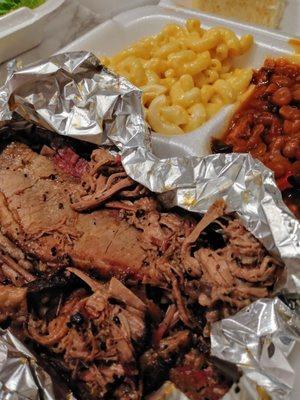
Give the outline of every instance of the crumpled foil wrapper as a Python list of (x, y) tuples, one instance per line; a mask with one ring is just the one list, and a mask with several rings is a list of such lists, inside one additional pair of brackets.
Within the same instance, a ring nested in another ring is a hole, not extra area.
[(0, 331), (0, 396), (1, 400), (27, 400), (25, 399), (38, 400), (42, 399), (40, 396), (42, 392), (43, 394), (42, 400), (51, 400), (55, 398), (54, 395), (52, 380), (50, 376), (39, 366), (33, 354), (9, 331)]
[[(151, 190), (160, 194), (160, 198), (167, 207), (178, 206), (190, 211), (204, 213), (216, 199), (224, 198), (230, 211), (236, 212), (248, 230), (263, 243), (267, 250), (284, 261), (287, 268), (287, 280), (284, 287), (287, 292), (300, 293), (300, 276), (298, 269), (300, 262), (300, 225), (285, 205), (273, 178), (273, 173), (262, 164), (247, 154), (217, 154), (204, 157), (173, 157), (160, 159), (151, 151), (151, 141), (155, 140), (144, 121), (140, 90), (123, 78), (105, 69), (93, 54), (86, 52), (73, 52), (57, 55), (19, 70), (15, 63), (10, 64), (8, 78), (5, 84), (0, 90), (0, 131), (14, 126), (13, 112), (17, 114), (26, 121), (62, 135), (90, 142), (99, 145), (114, 145), (120, 150), (124, 167), (129, 176)], [(272, 394), (273, 399), (287, 399), (293, 384), (294, 372), (288, 363), (287, 356), (291, 348), (300, 336), (298, 314), (277, 298), (259, 300), (233, 317), (218, 322), (213, 328), (211, 336), (213, 355), (237, 363), (244, 372), (238, 394), (232, 390), (223, 398), (227, 400), (258, 398), (255, 382)], [(162, 397), (171, 400), (182, 400), (184, 395), (175, 389), (175, 393)], [(16, 374), (16, 383), (25, 384)], [(4, 340), (0, 338), (0, 358), (2, 353), (1, 347)], [(0, 370), (0, 382), (5, 377)]]
[(293, 388), (295, 373), (288, 362), (287, 358), (300, 334), (300, 318), (299, 314), (294, 312), (284, 303), (278, 298), (273, 299), (264, 299), (258, 300), (232, 317), (224, 319), (214, 324), (211, 333), (211, 340), (212, 354), (222, 359), (231, 361), (239, 366), (242, 370), (247, 378), (265, 388), (271, 394), (273, 399), (286, 399), (288, 394)]

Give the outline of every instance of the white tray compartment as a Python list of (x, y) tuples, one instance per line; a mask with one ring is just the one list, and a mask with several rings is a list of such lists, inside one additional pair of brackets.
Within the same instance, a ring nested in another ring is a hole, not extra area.
[(0, 18), (0, 63), (8, 60), (16, 56), (21, 53), (31, 49), (38, 45), (43, 39), (43, 27), (47, 20), (47, 16), (61, 6), (66, 0), (46, 0), (46, 2), (40, 6), (34, 9), (31, 9), (24, 7), (8, 13)]
[[(285, 32), (293, 36), (300, 36), (300, 23), (299, 25), (300, 17), (300, 0), (286, 0), (285, 8), (284, 13), (279, 25), (278, 30)], [(193, 0), (161, 0), (160, 4), (163, 4), (168, 6), (183, 7), (190, 8), (196, 10), (193, 6)], [(197, 10), (200, 12), (202, 10)], [(210, 13), (206, 15), (211, 15)], [(269, 29), (272, 31), (274, 30)]]
[(90, 9), (96, 13), (100, 15), (103, 21), (113, 17), (113, 16), (130, 9), (148, 5), (155, 5), (159, 3), (159, 0), (85, 0), (81, 3), (84, 3), (84, 6)]
[[(224, 25), (232, 29), (240, 36), (251, 32), (254, 36), (255, 44), (251, 50), (245, 55), (236, 59), (235, 63), (237, 66), (260, 67), (267, 56), (282, 56), (293, 53), (288, 43), (289, 36), (282, 34), (265, 30), (257, 27), (253, 27), (213, 16), (196, 12), (192, 10), (166, 7), (162, 3), (158, 6), (149, 6), (137, 8), (120, 14), (95, 28), (60, 51), (88, 50), (93, 52), (97, 55), (111, 55), (121, 50), (125, 47), (145, 36), (156, 34), (168, 23), (184, 23), (187, 18), (200, 18), (202, 25), (206, 28), (218, 25)], [(213, 136), (218, 136), (224, 129), (224, 125), (234, 110), (236, 106), (226, 106), (216, 116), (194, 131), (183, 135), (169, 137), (154, 133), (156, 154), (161, 157), (181, 154), (196, 155), (207, 155), (210, 151), (210, 141)]]

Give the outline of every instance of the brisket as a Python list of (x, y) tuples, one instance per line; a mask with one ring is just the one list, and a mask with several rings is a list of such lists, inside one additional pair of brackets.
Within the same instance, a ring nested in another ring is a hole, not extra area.
[(79, 196), (82, 188), (79, 181), (57, 169), (51, 159), (36, 153), (26, 146), (19, 143), (13, 143), (0, 154), (0, 190), (1, 194), (0, 217), (1, 228), (5, 235), (18, 245), (23, 251), (30, 254), (49, 266), (56, 268), (73, 264), (83, 269), (95, 268), (103, 275), (109, 275), (136, 274), (141, 267), (146, 254), (140, 244), (140, 233), (126, 222), (121, 220), (115, 210), (103, 210), (95, 211), (91, 214), (80, 214), (72, 209), (73, 199)]

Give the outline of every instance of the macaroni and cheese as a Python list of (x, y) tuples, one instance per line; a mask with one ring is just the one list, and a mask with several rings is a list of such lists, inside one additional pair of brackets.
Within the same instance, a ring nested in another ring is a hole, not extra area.
[(102, 63), (115, 72), (125, 77), (135, 85), (143, 90), (143, 102), (146, 119), (153, 131), (168, 135), (180, 134), (194, 130), (218, 112), (223, 105), (235, 102), (240, 94), (246, 91), (252, 78), (252, 70), (235, 68), (231, 65), (233, 58), (242, 55), (251, 47), (253, 40), (251, 35), (244, 36), (239, 39), (234, 32), (224, 27), (217, 27), (205, 30), (201, 26), (199, 20), (187, 20), (186, 25), (182, 26), (172, 24), (165, 27), (161, 32), (154, 36), (147, 37), (127, 48), (114, 56), (101, 58)]

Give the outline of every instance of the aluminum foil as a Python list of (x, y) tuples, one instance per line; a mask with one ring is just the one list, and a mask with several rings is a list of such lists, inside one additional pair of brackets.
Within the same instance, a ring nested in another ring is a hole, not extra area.
[[(242, 376), (238, 383), (233, 384), (229, 391), (223, 396), (221, 400), (270, 400), (270, 398), (263, 389), (248, 379), (244, 376)], [(172, 382), (167, 381), (157, 392), (147, 398), (146, 400), (189, 400), (188, 397), (179, 390), (176, 387)]]
[(241, 368), (247, 378), (262, 386), (271, 394), (273, 399), (283, 400), (287, 398), (287, 394), (292, 390), (294, 382), (295, 374), (287, 359), (294, 345), (295, 340), (299, 339), (300, 333), (300, 317), (278, 298), (273, 299), (264, 299), (258, 300), (232, 317), (220, 321), (214, 324), (211, 335), (211, 349), (213, 355), (236, 364)]
[[(287, 291), (300, 292), (300, 276), (297, 270), (300, 263), (300, 225), (284, 204), (273, 178), (273, 173), (261, 163), (246, 154), (225, 154), (202, 157), (179, 157), (159, 158), (151, 151), (151, 141), (155, 140), (155, 135), (151, 135), (143, 117), (140, 91), (125, 79), (107, 71), (93, 54), (86, 52), (74, 52), (57, 55), (22, 69), (17, 69), (17, 65), (11, 65), (7, 81), (0, 91), (0, 126), (14, 126), (13, 112), (30, 122), (60, 134), (101, 145), (114, 145), (119, 149), (124, 167), (129, 176), (160, 195), (161, 199), (168, 208), (177, 205), (187, 210), (204, 213), (217, 198), (224, 198), (229, 210), (237, 213), (246, 227), (269, 251), (283, 260), (287, 267), (288, 278), (285, 287)], [(245, 372), (245, 379), (250, 384), (255, 381), (279, 398), (287, 398), (291, 388), (294, 373), (286, 364), (275, 373), (272, 360), (258, 353), (266, 348), (264, 331), (274, 345), (276, 355), (281, 353), (282, 359), (287, 356), (280, 342), (274, 338), (283, 333), (290, 339), (289, 347), (299, 338), (298, 321), (293, 312), (277, 299), (257, 301), (247, 310), (217, 324), (212, 333), (213, 354), (221, 358), (226, 354), (227, 360), (237, 362)], [(260, 360), (253, 358), (253, 364), (247, 364), (250, 348)], [(255, 334), (251, 335), (247, 324), (249, 320), (257, 323), (253, 328)]]
[(41, 400), (41, 393), (43, 393), (42, 400), (51, 400), (55, 399), (52, 380), (48, 374), (38, 365), (34, 356), (13, 334), (8, 331), (0, 331), (0, 387), (1, 393), (0, 398), (4, 400), (24, 400), (28, 399), (33, 400)]

